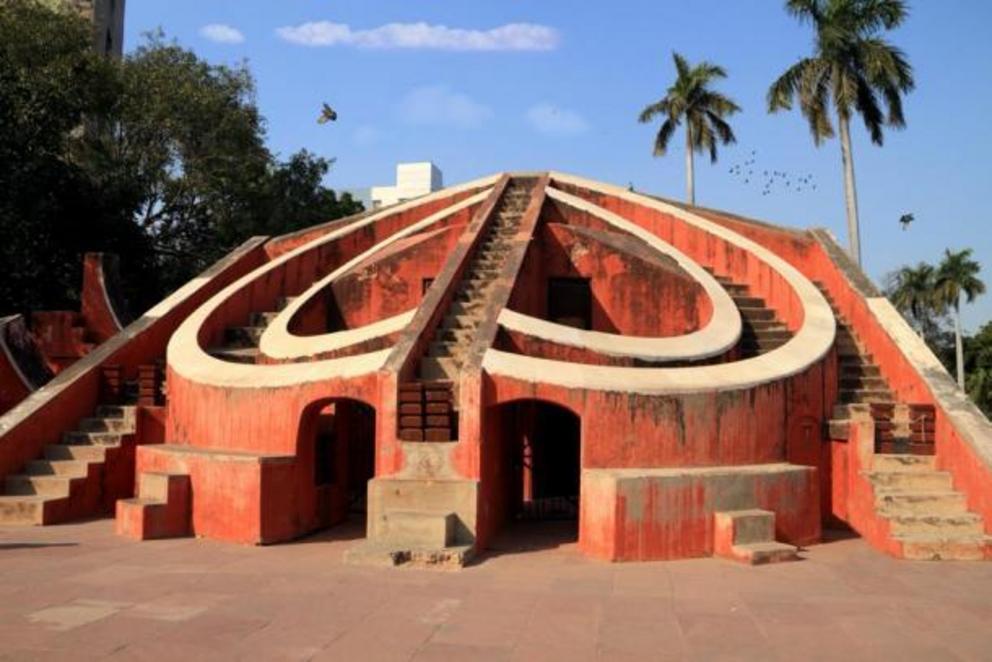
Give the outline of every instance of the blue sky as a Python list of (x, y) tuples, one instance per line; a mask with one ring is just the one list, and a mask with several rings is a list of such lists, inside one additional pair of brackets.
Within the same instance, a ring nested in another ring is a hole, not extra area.
[[(248, 62), (257, 79), (259, 105), (267, 118), (270, 146), (284, 156), (303, 147), (338, 161), (327, 182), (338, 189), (391, 183), (397, 161), (434, 160), (450, 184), (507, 169), (558, 169), (680, 199), (684, 194), (684, 158), (679, 150), (660, 160), (651, 156), (654, 128), (635, 122), (641, 107), (662, 96), (673, 75), (671, 51), (724, 65), (730, 76), (720, 87), (744, 108), (732, 121), (739, 143), (723, 150), (716, 166), (697, 161), (697, 202), (794, 226), (824, 225), (845, 239), (840, 153), (836, 140), (815, 148), (799, 113), (767, 115), (764, 96), (770, 81), (811, 47), (811, 34), (784, 13), (782, 0), (616, 0), (607, 4), (561, 0), (484, 2), (480, 0), (435, 2), (296, 0), (133, 0), (128, 3), (126, 48), (134, 48), (145, 31), (157, 28), (214, 63)], [(908, 130), (888, 132), (884, 149), (872, 146), (860, 125), (854, 135), (866, 270), (877, 280), (900, 264), (938, 260), (944, 248), (974, 248), (992, 290), (992, 218), (984, 199), (992, 189), (992, 133), (985, 126), (992, 113), (992, 42), (985, 33), (992, 19), (992, 4), (986, 0), (915, 0), (909, 22), (888, 37), (907, 52), (915, 68), (918, 89), (906, 99)], [(966, 310), (966, 326), (971, 330), (992, 317), (992, 292)], [(762, 195), (764, 170), (790, 173), (792, 184)], [(324, 100), (339, 110), (339, 122), (319, 127), (315, 121)], [(910, 212), (918, 219), (908, 232), (900, 231), (898, 218)], [(427, 24), (428, 28), (380, 28), (396, 24)], [(816, 183), (795, 191), (799, 176)], [(738, 175), (729, 169), (754, 158)]]

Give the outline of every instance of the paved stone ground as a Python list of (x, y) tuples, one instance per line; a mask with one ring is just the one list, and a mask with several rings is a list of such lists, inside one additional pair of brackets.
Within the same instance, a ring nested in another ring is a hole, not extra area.
[(343, 566), (341, 553), (355, 542), (362, 529), (353, 524), (297, 543), (263, 548), (248, 548), (191, 539), (133, 543), (114, 537), (110, 520), (40, 529), (0, 529), (0, 659), (13, 659), (216, 660), (226, 659), (413, 660), (714, 660), (992, 660), (992, 564), (895, 562), (874, 552), (856, 538), (811, 547), (802, 562), (754, 568), (711, 559), (661, 563), (612, 565), (582, 558), (572, 544), (559, 544), (563, 531), (527, 525), (502, 541), (496, 552), (468, 570), (449, 572)]

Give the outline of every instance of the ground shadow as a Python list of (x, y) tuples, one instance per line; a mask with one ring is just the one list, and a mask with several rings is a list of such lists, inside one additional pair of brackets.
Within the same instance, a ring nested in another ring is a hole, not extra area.
[(364, 515), (359, 516), (355, 515), (350, 517), (344, 522), (310, 533), (285, 544), (302, 544), (339, 542), (345, 542), (366, 539), (366, 520)]
[(0, 543), (0, 551), (4, 550), (25, 549), (56, 547), (72, 547), (79, 546), (79, 543), (71, 542), (38, 543), (18, 543)]
[(828, 544), (855, 539), (860, 538), (858, 534), (850, 528), (838, 527), (832, 527), (823, 529), (820, 542), (816, 544)]
[(575, 545), (578, 540), (578, 522), (574, 520), (548, 521), (524, 521), (516, 520), (506, 525), (489, 546), (474, 559), (472, 565), (484, 563), (485, 561), (506, 555), (514, 555), (555, 549)]

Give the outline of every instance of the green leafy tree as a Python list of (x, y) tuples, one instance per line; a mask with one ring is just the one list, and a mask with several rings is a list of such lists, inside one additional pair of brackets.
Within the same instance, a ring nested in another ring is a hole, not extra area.
[(905, 127), (902, 96), (914, 88), (912, 69), (903, 51), (881, 38), (880, 32), (898, 27), (908, 15), (905, 0), (787, 0), (785, 9), (802, 23), (811, 25), (815, 32), (814, 53), (793, 65), (772, 84), (767, 95), (769, 112), (792, 108), (796, 101), (807, 119), (816, 145), (834, 136), (834, 113), (839, 133), (843, 166), (850, 255), (860, 266), (861, 260), (858, 208), (850, 128), (850, 121), (856, 112), (862, 118), (874, 144), (883, 145), (883, 126)]
[(266, 148), (264, 122), (256, 106), (253, 79), (247, 68), (212, 65), (156, 34), (121, 62), (108, 61), (91, 52), (90, 25), (73, 13), (53, 11), (30, 0), (0, 0), (0, 237), (0, 255), (6, 276), (0, 280), (0, 313), (72, 306), (79, 284), (81, 253), (88, 251), (118, 252), (127, 296), (135, 312), (152, 303), (253, 234), (278, 234), (360, 211), (362, 206), (347, 196), (339, 197), (322, 183), (332, 162), (302, 151), (282, 163)]
[(895, 307), (907, 316), (922, 338), (927, 326), (932, 325), (934, 315), (941, 313), (935, 295), (935, 281), (936, 271), (933, 266), (925, 262), (920, 262), (916, 267), (904, 266), (888, 277), (887, 295)]
[(672, 137), (680, 125), (685, 123), (686, 141), (686, 170), (687, 202), (695, 205), (694, 152), (709, 152), (711, 162), (716, 162), (718, 144), (726, 145), (736, 142), (735, 134), (725, 119), (741, 109), (732, 99), (710, 88), (715, 80), (726, 78), (726, 72), (722, 67), (706, 62), (691, 66), (684, 57), (677, 53), (672, 53), (677, 74), (675, 82), (670, 86), (662, 99), (646, 107), (639, 116), (640, 123), (648, 123), (660, 116), (664, 118), (655, 139), (653, 152), (656, 157), (665, 155)]
[(977, 262), (971, 259), (973, 251), (969, 248), (955, 253), (948, 249), (936, 272), (935, 281), (935, 297), (939, 305), (945, 306), (953, 311), (955, 342), (955, 362), (958, 385), (963, 389), (966, 387), (964, 357), (960, 312), (961, 298), (965, 299), (967, 303), (973, 302), (975, 298), (985, 292), (985, 284), (978, 278), (981, 268)]
[(5, 270), (0, 282), (0, 313), (21, 312), (40, 307), (62, 308), (75, 305), (79, 285), (81, 252), (88, 250), (140, 250), (141, 238), (120, 214), (108, 214), (101, 192), (81, 167), (66, 156), (82, 139), (84, 118), (97, 116), (119, 92), (114, 67), (91, 51), (90, 26), (76, 15), (54, 11), (27, 0), (0, 1), (0, 238), (0, 262)]

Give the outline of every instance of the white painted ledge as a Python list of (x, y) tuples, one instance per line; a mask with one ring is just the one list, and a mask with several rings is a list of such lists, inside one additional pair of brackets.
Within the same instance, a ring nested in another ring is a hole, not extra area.
[(391, 351), (387, 349), (354, 356), (300, 363), (271, 364), (267, 365), (241, 364), (221, 360), (208, 354), (199, 344), (199, 332), (206, 320), (231, 297), (254, 282), (265, 277), (289, 261), (304, 253), (314, 250), (388, 217), (439, 199), (444, 199), (465, 191), (492, 187), (500, 175), (493, 175), (440, 191), (409, 202), (393, 206), (330, 232), (276, 258), (227, 286), (192, 313), (180, 326), (170, 339), (167, 351), (167, 361), (170, 368), (184, 378), (193, 382), (210, 386), (255, 389), (291, 386), (330, 380), (352, 378), (376, 372), (383, 367)]
[(432, 226), (464, 210), (480, 204), (491, 194), (492, 188), (481, 192), (442, 210), (394, 234), (353, 258), (314, 283), (275, 317), (262, 334), (259, 346), (261, 352), (268, 357), (279, 360), (294, 360), (331, 352), (356, 343), (384, 336), (402, 329), (413, 320), (415, 310), (361, 327), (325, 334), (302, 336), (292, 334), (288, 328), (293, 317), (314, 297), (362, 263), (401, 240), (428, 229)]
[(499, 322), (505, 329), (559, 344), (589, 350), (607, 356), (636, 358), (651, 361), (698, 360), (720, 355), (730, 350), (739, 340), (742, 330), (742, 323), (739, 311), (730, 296), (712, 275), (675, 247), (637, 225), (608, 210), (560, 190), (548, 188), (547, 197), (582, 212), (588, 213), (617, 229), (638, 238), (654, 251), (670, 258), (700, 286), (712, 304), (713, 312), (708, 322), (701, 329), (681, 336), (659, 337), (631, 336), (576, 329), (506, 309), (501, 312)]
[(826, 355), (835, 341), (836, 325), (832, 311), (822, 294), (803, 274), (763, 246), (715, 223), (683, 209), (616, 187), (561, 173), (551, 172), (551, 180), (606, 194), (671, 216), (752, 254), (779, 274), (793, 290), (803, 308), (803, 321), (793, 338), (779, 348), (765, 354), (738, 362), (704, 366), (661, 368), (639, 368), (587, 365), (530, 357), (489, 349), (483, 359), (483, 369), (489, 373), (533, 383), (546, 383), (576, 389), (585, 389), (649, 395), (693, 393), (745, 389), (785, 379), (806, 370)]
[(869, 309), (882, 328), (890, 337), (908, 361), (919, 374), (936, 401), (964, 442), (970, 445), (988, 468), (992, 469), (992, 423), (958, 386), (956, 382), (926, 344), (909, 325), (888, 299), (881, 297), (866, 298)]

